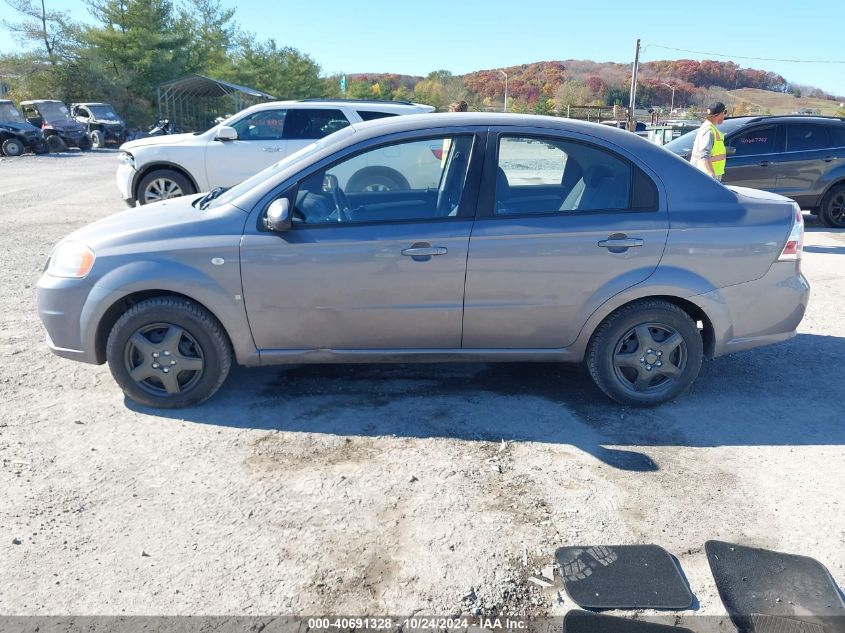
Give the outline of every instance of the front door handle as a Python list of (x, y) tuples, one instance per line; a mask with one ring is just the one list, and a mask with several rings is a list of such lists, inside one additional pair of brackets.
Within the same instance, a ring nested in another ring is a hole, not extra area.
[(416, 245), (402, 250), (401, 254), (405, 256), (418, 257), (427, 257), (447, 254), (448, 250), (446, 247), (418, 246)]
[(833, 156), (826, 156), (824, 159), (825, 162), (831, 162), (837, 159)]
[(610, 238), (598, 242), (598, 246), (600, 247), (612, 249), (622, 249), (634, 247), (640, 247), (644, 245), (644, 240), (639, 238), (615, 237), (611, 236)]
[(282, 148), (278, 147), (266, 147), (262, 149), (262, 151), (267, 152), (271, 152), (273, 153), (282, 151)]
[(759, 166), (764, 167), (766, 167), (770, 165), (770, 161), (766, 160), (764, 160), (759, 163)]

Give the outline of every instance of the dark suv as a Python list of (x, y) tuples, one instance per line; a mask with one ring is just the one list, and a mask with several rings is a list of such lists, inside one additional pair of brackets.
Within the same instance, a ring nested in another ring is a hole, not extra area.
[(91, 142), (84, 127), (79, 123), (70, 117), (68, 109), (63, 102), (53, 100), (32, 100), (19, 103), (25, 118), (33, 125), (41, 128), (48, 148), (51, 152), (63, 152), (68, 146), (75, 146), (84, 151), (91, 149)]
[(0, 154), (11, 157), (22, 155), (28, 148), (35, 152), (45, 152), (46, 148), (42, 131), (25, 120), (10, 100), (0, 100)]
[[(761, 189), (786, 196), (796, 201), (801, 207), (817, 215), (823, 223), (830, 227), (845, 228), (845, 119), (832, 117), (788, 115), (784, 116), (747, 117), (727, 118), (719, 128), (724, 132), (728, 158), (722, 183)], [(696, 133), (692, 131), (663, 146), (689, 160)]]
[(71, 116), (85, 127), (93, 148), (102, 148), (108, 143), (112, 142), (118, 145), (122, 144), (125, 140), (126, 131), (123, 119), (115, 113), (114, 109), (110, 104), (102, 103), (72, 103), (70, 110)]

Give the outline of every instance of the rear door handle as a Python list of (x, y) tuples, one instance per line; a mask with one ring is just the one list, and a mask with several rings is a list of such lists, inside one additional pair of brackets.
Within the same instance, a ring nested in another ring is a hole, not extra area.
[(766, 167), (770, 165), (770, 161), (764, 160), (759, 163), (759, 166), (764, 167)]
[(638, 238), (609, 238), (609, 239), (597, 242), (599, 247), (615, 249), (613, 248), (627, 248), (643, 246), (645, 240)]
[(446, 247), (418, 246), (412, 246), (412, 247), (401, 250), (401, 254), (405, 256), (418, 257), (427, 257), (447, 254), (448, 250)]
[(824, 159), (825, 162), (831, 162), (837, 159), (833, 156), (826, 156)]

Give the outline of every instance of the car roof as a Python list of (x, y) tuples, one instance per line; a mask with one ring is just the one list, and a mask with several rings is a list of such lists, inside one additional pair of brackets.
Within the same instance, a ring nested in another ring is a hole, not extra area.
[(257, 111), (283, 106), (288, 107), (292, 106), (324, 108), (336, 108), (340, 106), (348, 106), (375, 111), (400, 114), (428, 112), (432, 112), (435, 108), (429, 105), (400, 101), (362, 100), (352, 99), (305, 99), (299, 100), (272, 101), (254, 105), (246, 110)]
[(100, 102), (76, 102), (71, 104), (73, 106), (94, 106), (96, 105), (109, 106), (112, 104)]
[(772, 121), (797, 122), (845, 122), (845, 118), (841, 117), (814, 115), (787, 114), (783, 115), (769, 115), (753, 116), (731, 117), (726, 117), (725, 121), (734, 121), (740, 124), (747, 124), (751, 123)]
[(65, 104), (59, 100), (40, 99), (42, 100), (29, 100), (20, 102), (21, 105), (35, 104), (44, 103), (58, 103)]

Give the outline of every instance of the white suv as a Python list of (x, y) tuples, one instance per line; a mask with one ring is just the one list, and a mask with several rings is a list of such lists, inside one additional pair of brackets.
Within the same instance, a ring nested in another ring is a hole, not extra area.
[[(123, 198), (129, 205), (144, 204), (221, 187), (230, 187), (311, 143), (351, 124), (391, 116), (432, 112), (435, 107), (407, 102), (352, 100), (301, 100), (264, 103), (247, 108), (203, 133), (157, 136), (128, 142), (121, 146), (122, 153), (117, 173), (117, 182)], [(368, 165), (349, 177), (344, 188), (350, 191), (362, 191), (370, 189), (407, 189), (409, 185), (400, 174), (379, 165)]]

